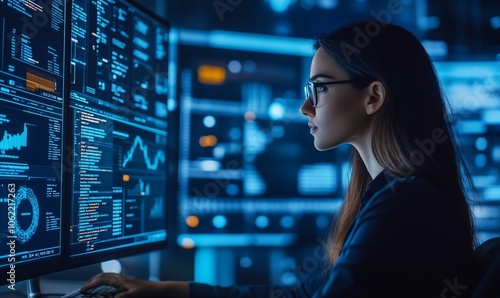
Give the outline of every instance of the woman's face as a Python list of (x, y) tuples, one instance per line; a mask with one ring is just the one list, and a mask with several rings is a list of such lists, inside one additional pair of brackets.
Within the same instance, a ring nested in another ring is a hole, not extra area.
[[(316, 87), (317, 99), (317, 104), (314, 108), (308, 98), (305, 100), (300, 109), (301, 113), (309, 118), (310, 133), (314, 136), (314, 144), (317, 149), (321, 151), (333, 148), (345, 143), (353, 143), (362, 136), (368, 122), (363, 102), (363, 91), (356, 88), (350, 83), (345, 83), (320, 86)], [(310, 81), (317, 83), (346, 80), (350, 79), (346, 71), (338, 65), (336, 61), (321, 48), (319, 48), (313, 58), (310, 71)]]

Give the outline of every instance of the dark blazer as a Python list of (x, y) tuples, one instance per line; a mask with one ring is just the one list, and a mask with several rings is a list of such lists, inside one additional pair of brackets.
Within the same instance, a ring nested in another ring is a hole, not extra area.
[(458, 216), (453, 213), (448, 197), (441, 192), (430, 182), (414, 176), (403, 178), (397, 177), (388, 171), (383, 171), (372, 180), (361, 199), (360, 211), (350, 228), (337, 261), (328, 274), (319, 276), (311, 281), (300, 283), (292, 287), (278, 286), (232, 286), (228, 287), (212, 286), (196, 283), (190, 283), (190, 297), (271, 297), (275, 298), (288, 297), (413, 297), (461, 297), (467, 297), (472, 286), (471, 281), (473, 254), (471, 244), (467, 245), (466, 233), (457, 229)]

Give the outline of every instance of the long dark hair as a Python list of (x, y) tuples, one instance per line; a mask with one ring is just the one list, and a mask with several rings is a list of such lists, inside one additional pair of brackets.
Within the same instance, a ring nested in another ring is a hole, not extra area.
[[(385, 103), (374, 117), (372, 144), (375, 157), (380, 164), (394, 174), (403, 177), (414, 175), (424, 178), (447, 195), (452, 207), (449, 214), (455, 214), (457, 229), (464, 233), (466, 241), (463, 245), (472, 251), (476, 245), (475, 229), (468, 198), (468, 190), (474, 191), (474, 186), (465, 162), (457, 146), (455, 134), (449, 118), (449, 107), (446, 99), (442, 92), (431, 60), (422, 45), (412, 33), (401, 27), (372, 20), (354, 23), (318, 37), (315, 42), (315, 49), (322, 48), (354, 79), (362, 81), (380, 81), (386, 89)], [(372, 179), (357, 151), (353, 149), (351, 159), (351, 176), (343, 204), (338, 214), (329, 242), (329, 261), (334, 264), (338, 256), (349, 228), (359, 211), (360, 198)], [(358, 86), (362, 89), (367, 83)]]

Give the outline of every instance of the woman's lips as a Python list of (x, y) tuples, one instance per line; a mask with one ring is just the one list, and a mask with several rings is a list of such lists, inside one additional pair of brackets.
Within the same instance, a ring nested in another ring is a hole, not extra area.
[(314, 125), (310, 123), (308, 123), (308, 125), (310, 129), (310, 133), (312, 134), (319, 128)]

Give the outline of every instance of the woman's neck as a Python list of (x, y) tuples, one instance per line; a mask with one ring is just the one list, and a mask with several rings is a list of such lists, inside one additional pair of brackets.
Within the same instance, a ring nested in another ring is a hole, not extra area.
[(359, 142), (352, 144), (360, 155), (364, 163), (366, 168), (373, 179), (380, 173), (385, 169), (377, 160), (373, 152), (371, 143), (371, 139), (372, 138), (368, 137)]

